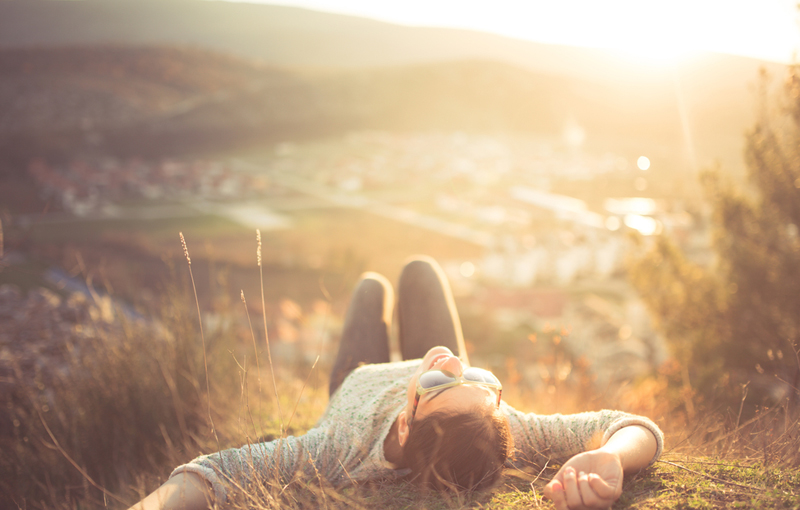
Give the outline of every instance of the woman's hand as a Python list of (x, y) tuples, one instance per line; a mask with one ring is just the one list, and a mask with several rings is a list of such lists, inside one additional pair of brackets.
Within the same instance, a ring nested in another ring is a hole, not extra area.
[(623, 469), (619, 454), (601, 450), (593, 450), (576, 455), (564, 464), (555, 476), (546, 486), (544, 490), (544, 495), (553, 501), (558, 510), (604, 509), (610, 507), (622, 494)]
[(620, 496), (622, 491), (623, 472), (635, 472), (647, 466), (652, 460), (658, 450), (658, 442), (653, 432), (641, 425), (629, 425), (618, 429), (601, 448), (576, 455), (564, 464), (550, 483), (545, 487), (544, 495), (553, 500), (558, 510), (595, 509), (610, 507)]

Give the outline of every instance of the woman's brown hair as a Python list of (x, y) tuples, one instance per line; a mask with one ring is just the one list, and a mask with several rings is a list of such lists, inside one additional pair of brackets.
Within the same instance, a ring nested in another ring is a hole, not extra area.
[(488, 409), (484, 406), (477, 406), (464, 413), (457, 414), (438, 412), (414, 421), (403, 449), (404, 465), (412, 470), (411, 476), (414, 482), (423, 487), (439, 490), (467, 491), (488, 489), (495, 485), (501, 476), (504, 464), (513, 451), (513, 442), (507, 418), (497, 408)]

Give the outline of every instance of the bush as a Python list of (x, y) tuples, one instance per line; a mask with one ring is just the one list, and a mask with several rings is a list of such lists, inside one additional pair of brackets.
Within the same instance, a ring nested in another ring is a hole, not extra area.
[(661, 240), (633, 266), (632, 279), (663, 329), (681, 366), (681, 383), (688, 407), (693, 392), (710, 403), (723, 403), (737, 407), (742, 385), (750, 383), (750, 396), (746, 408), (752, 412), (755, 405), (774, 405), (787, 399), (793, 406), (800, 404), (800, 258), (800, 86), (799, 68), (793, 67), (790, 71), (777, 107), (770, 108), (767, 76), (762, 76), (762, 111), (747, 139), (748, 181), (745, 186), (735, 186), (725, 181), (717, 170), (702, 175), (707, 198), (713, 207), (713, 229), (716, 264), (708, 269), (689, 262), (669, 240)]
[[(77, 293), (63, 300), (51, 292), (36, 289), (25, 299), (7, 287), (0, 292), (1, 342), (0, 372), (3, 390), (0, 394), (0, 487), (0, 506), (28, 508), (75, 508), (93, 502), (105, 507), (102, 487), (111, 494), (137, 487), (151, 489), (155, 479), (163, 481), (170, 472), (164, 470), (193, 458), (200, 450), (217, 449), (209, 422), (202, 345), (198, 332), (196, 313), (190, 298), (175, 296), (165, 302), (160, 323), (124, 315), (106, 298), (87, 299)], [(208, 340), (211, 377), (216, 387), (229, 395), (237, 393), (237, 370), (220, 336)], [(229, 409), (221, 398), (215, 399), (213, 412), (218, 415)]]

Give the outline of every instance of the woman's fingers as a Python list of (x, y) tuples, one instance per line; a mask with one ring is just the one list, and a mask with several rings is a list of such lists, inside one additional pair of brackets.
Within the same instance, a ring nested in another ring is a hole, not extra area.
[(552, 499), (553, 495), (556, 491), (563, 491), (563, 486), (558, 479), (554, 478), (544, 487), (543, 493), (545, 497)]
[(594, 473), (577, 472), (571, 467), (567, 467), (563, 473), (563, 482), (554, 479), (545, 488), (545, 496), (551, 499), (558, 510), (576, 509), (600, 509), (609, 508), (616, 499), (615, 489), (607, 484), (600, 476)]
[(552, 500), (557, 510), (568, 510), (564, 488), (560, 481), (553, 479), (545, 488), (544, 495)]
[(544, 494), (547, 498), (551, 499), (558, 510), (599, 509), (609, 508), (614, 502), (618, 496), (616, 487), (610, 485), (599, 475), (595, 473), (578, 472), (571, 466), (567, 466), (544, 488)]
[(577, 479), (580, 492), (584, 507), (597, 509), (608, 508), (613, 503), (613, 499), (604, 498), (604, 497), (596, 492), (591, 486), (590, 481), (593, 478), (599, 478), (599, 476), (595, 474), (587, 474), (583, 472), (579, 472)]
[(566, 467), (564, 474), (564, 487), (566, 498), (566, 502), (569, 508), (582, 508), (583, 502), (578, 484), (577, 475), (573, 467)]
[(589, 484), (594, 492), (601, 498), (605, 500), (610, 500), (613, 502), (618, 496), (616, 488), (611, 486), (599, 475), (593, 473), (588, 476)]

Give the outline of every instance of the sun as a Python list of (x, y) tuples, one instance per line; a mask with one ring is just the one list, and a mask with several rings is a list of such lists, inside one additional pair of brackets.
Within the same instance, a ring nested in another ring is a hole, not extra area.
[[(605, 36), (595, 33), (587, 36), (594, 40), (596, 47), (606, 47), (622, 57), (647, 65), (660, 66), (675, 64), (698, 53), (698, 43), (696, 36), (680, 28), (687, 22), (682, 18), (674, 18), (675, 13), (666, 17), (655, 5), (637, 2), (635, 6), (629, 5), (616, 16), (612, 31)], [(591, 46), (591, 42), (587, 40), (586, 45)]]
[(697, 53), (697, 50), (696, 50), (667, 41), (662, 43), (652, 44), (632, 45), (616, 51), (629, 59), (646, 64), (657, 66), (666, 66), (674, 64), (686, 59)]

